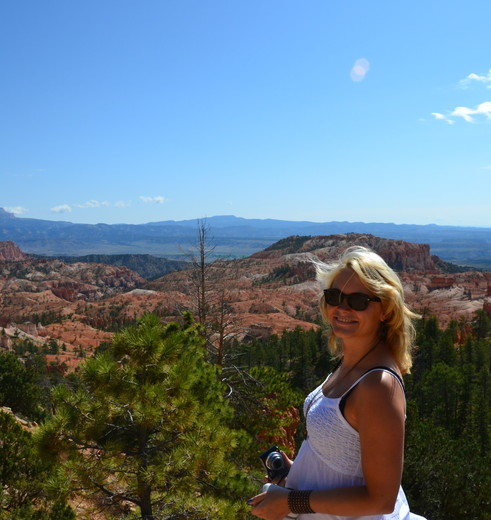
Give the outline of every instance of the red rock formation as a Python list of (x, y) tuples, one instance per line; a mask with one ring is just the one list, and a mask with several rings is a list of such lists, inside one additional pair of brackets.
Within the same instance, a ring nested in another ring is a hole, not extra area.
[[(238, 260), (217, 262), (209, 267), (208, 297), (212, 307), (220, 301), (227, 314), (225, 321), (236, 338), (245, 340), (265, 337), (298, 327), (306, 329), (318, 327), (320, 287), (315, 280), (315, 271), (311, 262), (313, 258), (328, 262), (338, 258), (342, 251), (351, 245), (363, 245), (374, 250), (386, 259), (399, 272), (410, 307), (421, 313), (436, 315), (443, 326), (453, 319), (470, 319), (477, 310), (483, 309), (491, 315), (491, 273), (467, 272), (448, 274), (444, 271), (445, 263), (430, 255), (429, 246), (379, 238), (371, 235), (348, 234), (344, 235), (309, 237), (289, 237), (250, 257)], [(173, 272), (143, 286), (144, 280), (127, 268), (100, 264), (67, 264), (58, 260), (40, 260), (27, 257), (24, 261), (0, 262), (0, 327), (12, 323), (35, 322), (52, 323), (41, 329), (37, 325), (37, 335), (30, 324), (27, 329), (34, 334), (28, 337), (42, 344), (52, 338), (65, 344), (67, 349), (65, 362), (70, 368), (82, 359), (76, 352), (81, 346), (91, 353), (101, 342), (110, 340), (110, 336), (97, 335), (100, 330), (129, 323), (146, 312), (155, 312), (167, 321), (179, 320), (185, 310), (195, 310), (195, 289), (190, 271)], [(60, 363), (61, 352), (52, 362)]]
[(439, 289), (448, 288), (452, 287), (455, 283), (455, 279), (454, 277), (442, 276), (435, 276), (430, 278), (429, 287), (431, 289)]
[[(287, 252), (296, 253), (314, 252), (322, 261), (335, 260), (347, 248), (353, 245), (363, 246), (377, 252), (395, 271), (415, 271), (436, 272), (437, 268), (431, 255), (429, 245), (409, 243), (399, 240), (386, 239), (367, 234), (358, 234), (353, 233), (336, 235), (309, 237), (289, 237), (258, 253), (253, 254), (251, 258), (263, 259), (268, 258), (278, 258), (284, 256)], [(284, 247), (279, 247), (282, 243)]]
[[(111, 335), (81, 322), (87, 318), (77, 314), (77, 307), (88, 302), (97, 302), (111, 296), (119, 295), (142, 285), (145, 280), (126, 267), (79, 263), (75, 264), (66, 264), (60, 260), (38, 259), (23, 255), (14, 243), (8, 242), (1, 243), (3, 255), (0, 261), (0, 328), (0, 347), (4, 350), (12, 349), (13, 342), (26, 340), (40, 347), (51, 339), (56, 339), (65, 349), (53, 362), (60, 365), (58, 358), (72, 371), (83, 357), (72, 353), (81, 348), (91, 354), (101, 342), (110, 341)], [(40, 326), (39, 321), (52, 324), (46, 327)], [(113, 309), (109, 309), (108, 314), (114, 315)], [(101, 324), (112, 325), (110, 321)]]
[(25, 322), (21, 324), (17, 324), (16, 327), (17, 329), (22, 331), (29, 335), (33, 336), (37, 336), (38, 334), (38, 327), (33, 323), (29, 322)]
[(281, 446), (289, 457), (293, 457), (296, 451), (295, 434), (300, 421), (300, 415), (298, 409), (292, 405), (289, 409), (284, 412), (281, 418), (284, 426), (280, 426), (278, 434), (272, 435), (266, 431), (260, 432), (257, 436), (258, 440), (262, 442), (265, 445), (276, 445)]
[(3, 328), (2, 328), (0, 332), (0, 350), (8, 351), (12, 350), (12, 340), (9, 335), (8, 336)]
[(21, 261), (26, 259), (27, 257), (13, 242), (9, 241), (2, 241), (0, 244), (0, 261)]
[(491, 302), (489, 301), (485, 301), (484, 304), (483, 309), (490, 318), (491, 316)]
[(487, 296), (490, 296), (491, 298), (491, 272), (486, 272), (485, 275), (487, 282)]
[(487, 314), (487, 315), (491, 317), (491, 272), (486, 272), (485, 275), (487, 283), (487, 290), (486, 295), (487, 297), (484, 303), (483, 309)]
[[(404, 285), (408, 302), (417, 312), (424, 312), (436, 315), (444, 326), (452, 319), (472, 316), (474, 312), (483, 308), (484, 301), (490, 282), (482, 272), (466, 272), (447, 275), (444, 271), (446, 264), (436, 257), (431, 256), (429, 246), (379, 238), (371, 235), (348, 234), (342, 235), (307, 237), (289, 237), (246, 259), (217, 263), (214, 268), (221, 286), (225, 288), (229, 304), (237, 315), (244, 338), (261, 336), (266, 331), (277, 333), (299, 326), (303, 328), (313, 327), (311, 322), (319, 318), (318, 304), (321, 288), (316, 282), (311, 260), (315, 258), (328, 263), (336, 259), (348, 246), (361, 245), (370, 248), (379, 254), (399, 273)], [(147, 285), (148, 289), (153, 289), (164, 294), (180, 294), (180, 309), (184, 305), (191, 309), (193, 305), (191, 278), (188, 270), (177, 273), (171, 273)], [(169, 314), (178, 315), (178, 307), (173, 313), (168, 299)]]

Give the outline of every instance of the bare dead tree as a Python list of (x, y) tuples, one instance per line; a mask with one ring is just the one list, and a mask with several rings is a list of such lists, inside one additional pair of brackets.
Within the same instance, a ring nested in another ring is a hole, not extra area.
[(211, 340), (211, 347), (213, 348), (217, 365), (224, 366), (228, 362), (226, 359), (226, 346), (242, 331), (237, 314), (233, 308), (231, 299), (232, 289), (229, 284), (238, 278), (237, 270), (233, 264), (234, 260), (226, 263), (228, 285), (223, 274), (224, 267), (223, 263), (217, 262), (213, 267), (213, 277), (216, 281), (214, 289), (210, 308), (209, 321), (212, 333)]
[(194, 309), (196, 318), (202, 326), (203, 334), (206, 340), (206, 344), (210, 360), (221, 366), (225, 364), (226, 348), (227, 342), (238, 334), (238, 319), (231, 305), (230, 293), (231, 289), (225, 279), (234, 279), (235, 275), (233, 268), (228, 262), (223, 262), (215, 256), (215, 245), (211, 229), (206, 220), (198, 220), (195, 248), (190, 252), (189, 257), (192, 267), (191, 281), (194, 298)]
[(191, 253), (190, 258), (192, 265), (192, 278), (193, 290), (195, 294), (196, 319), (206, 328), (207, 319), (209, 311), (209, 301), (208, 294), (212, 288), (212, 282), (209, 275), (214, 261), (213, 258), (214, 246), (210, 228), (205, 220), (198, 220), (195, 251)]

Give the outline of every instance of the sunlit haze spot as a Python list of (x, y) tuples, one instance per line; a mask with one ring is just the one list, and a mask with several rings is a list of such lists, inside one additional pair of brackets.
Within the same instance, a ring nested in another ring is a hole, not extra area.
[(359, 58), (355, 63), (351, 70), (350, 76), (353, 81), (358, 82), (362, 81), (366, 75), (369, 70), (370, 66), (369, 61), (364, 58)]

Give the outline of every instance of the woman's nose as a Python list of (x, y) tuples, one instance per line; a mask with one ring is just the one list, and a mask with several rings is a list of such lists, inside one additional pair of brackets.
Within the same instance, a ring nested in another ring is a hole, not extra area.
[(344, 310), (349, 310), (351, 309), (349, 305), (348, 304), (346, 296), (343, 293), (340, 298), (340, 300), (339, 307), (343, 309)]

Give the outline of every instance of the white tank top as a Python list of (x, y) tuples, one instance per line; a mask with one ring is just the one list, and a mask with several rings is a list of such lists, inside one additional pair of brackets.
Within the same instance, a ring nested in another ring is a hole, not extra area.
[[(303, 443), (288, 475), (286, 486), (293, 489), (331, 489), (339, 487), (364, 485), (364, 479), (361, 464), (361, 456), (359, 434), (348, 422), (344, 417), (340, 408), (341, 400), (367, 375), (376, 370), (389, 372), (397, 379), (404, 391), (402, 381), (397, 374), (384, 367), (376, 367), (363, 374), (343, 395), (337, 398), (329, 398), (324, 396), (322, 389), (325, 382), (308, 395), (304, 404), (304, 413), (306, 417), (308, 437)], [(390, 514), (355, 517), (338, 516), (319, 513), (299, 516), (298, 520), (346, 520), (350, 519), (377, 520), (410, 520), (411, 516), (404, 491), (400, 488), (394, 512)]]

